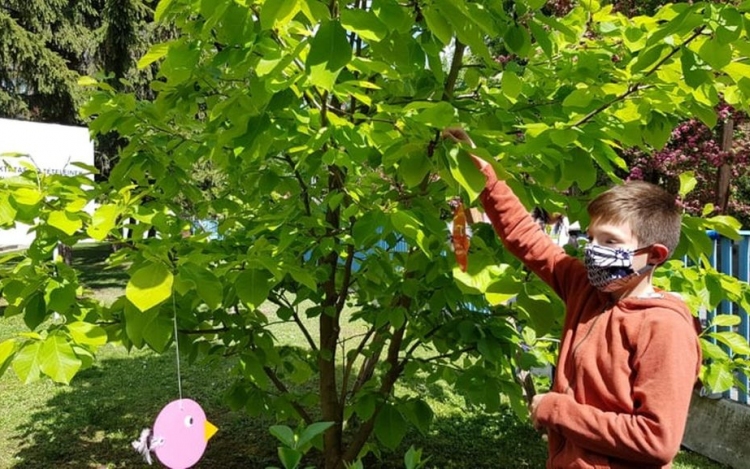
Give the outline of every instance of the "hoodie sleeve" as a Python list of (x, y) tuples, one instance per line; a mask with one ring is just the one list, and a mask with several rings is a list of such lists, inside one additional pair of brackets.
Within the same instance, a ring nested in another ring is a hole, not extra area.
[(555, 244), (542, 230), (506, 183), (498, 179), (492, 167), (488, 165), (482, 170), (487, 178), (485, 189), (479, 197), (494, 229), (507, 249), (545, 282), (550, 285), (565, 302), (572, 283), (575, 279), (586, 278), (585, 269), (580, 261), (566, 254), (563, 248)]
[(645, 464), (665, 465), (671, 462), (679, 450), (685, 427), (693, 387), (696, 381), (701, 361), (700, 347), (692, 324), (683, 315), (667, 309), (653, 309), (648, 312), (638, 335), (638, 343), (634, 359), (634, 380), (632, 388), (634, 408), (632, 413), (605, 412), (595, 407), (576, 402), (572, 395), (553, 393), (547, 394), (540, 403), (537, 412), (537, 417), (540, 424), (554, 429), (577, 445), (598, 453)]

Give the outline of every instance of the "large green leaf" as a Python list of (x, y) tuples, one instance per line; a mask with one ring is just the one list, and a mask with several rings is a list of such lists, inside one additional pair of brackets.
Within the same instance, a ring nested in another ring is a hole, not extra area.
[(321, 24), (312, 41), (306, 62), (306, 70), (311, 84), (326, 90), (331, 90), (341, 69), (349, 63), (352, 57), (352, 51), (344, 29), (338, 21), (328, 21)]
[(384, 444), (387, 448), (394, 449), (399, 445), (406, 433), (406, 421), (397, 408), (389, 404), (385, 404), (380, 410), (375, 420), (374, 431), (377, 438), (380, 442)]
[(297, 0), (265, 0), (260, 13), (260, 19), (261, 27), (266, 30), (274, 28), (277, 22), (283, 24), (290, 20), (299, 7)]
[(476, 200), (484, 188), (486, 181), (485, 177), (472, 161), (470, 155), (464, 150), (458, 147), (453, 147), (448, 150), (449, 160), (449, 168), (451, 175), (468, 194), (471, 201)]
[(12, 363), (13, 370), (19, 378), (24, 384), (28, 384), (39, 379), (40, 373), (40, 353), (42, 341), (28, 342), (22, 346), (16, 355)]
[(116, 205), (110, 204), (105, 204), (98, 207), (93, 214), (91, 222), (87, 229), (87, 234), (97, 241), (103, 241), (107, 236), (116, 226), (117, 218), (120, 214), (120, 210)]
[(354, 8), (356, 9), (346, 9), (341, 12), (341, 25), (348, 30), (357, 34), (362, 38), (369, 41), (381, 41), (388, 33), (388, 29), (378, 18), (373, 12)]
[(172, 287), (174, 278), (172, 273), (161, 263), (148, 263), (136, 271), (129, 280), (126, 287), (126, 298), (141, 311), (146, 311), (156, 306), (169, 298), (172, 293)]
[(81, 361), (76, 355), (72, 348), (64, 337), (58, 334), (51, 334), (42, 344), (38, 356), (40, 370), (58, 383), (68, 384), (73, 377), (81, 367)]
[(12, 205), (10, 201), (9, 195), (5, 193), (0, 193), (0, 226), (7, 226), (11, 225), (15, 222), (16, 214), (17, 213), (15, 209)]
[(258, 269), (249, 269), (242, 272), (237, 278), (235, 282), (235, 288), (240, 299), (251, 308), (256, 308), (266, 301), (271, 290), (275, 283), (273, 276), (269, 271)]
[(83, 225), (83, 223), (79, 217), (64, 210), (58, 210), (50, 213), (48, 217), (48, 224), (60, 230), (64, 233), (70, 236), (76, 233)]
[(166, 56), (174, 42), (170, 41), (164, 43), (156, 44), (150, 47), (146, 54), (138, 61), (137, 66), (139, 69), (143, 69), (155, 62)]
[(0, 343), (0, 378), (13, 360), (12, 359), (17, 349), (17, 345), (15, 339), (8, 339)]
[(107, 332), (101, 327), (87, 322), (79, 321), (66, 323), (66, 327), (75, 342), (82, 345), (99, 346), (104, 345), (107, 341)]
[(701, 377), (701, 382), (710, 388), (714, 392), (723, 392), (731, 389), (734, 383), (734, 375), (726, 362), (720, 363), (712, 363), (707, 366)]
[(391, 214), (391, 222), (397, 231), (404, 235), (408, 243), (416, 245), (429, 257), (431, 256), (426, 244), (427, 238), (423, 224), (417, 219), (411, 211), (405, 210), (398, 210)]
[(172, 338), (173, 332), (173, 321), (170, 317), (159, 313), (158, 309), (153, 309), (143, 312), (140, 311), (129, 305), (124, 309), (127, 336), (135, 346), (141, 348), (145, 343), (158, 352), (162, 352), (166, 349)]

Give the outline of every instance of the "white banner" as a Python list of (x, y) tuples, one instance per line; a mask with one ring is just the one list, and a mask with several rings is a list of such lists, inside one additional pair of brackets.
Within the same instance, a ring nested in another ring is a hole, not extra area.
[[(42, 172), (49, 174), (60, 174), (71, 175), (80, 174), (84, 171), (70, 163), (83, 163), (94, 167), (94, 147), (87, 128), (7, 119), (0, 119), (0, 178), (15, 176), (25, 169), (18, 163), (23, 159), (36, 166)], [(12, 247), (26, 247), (33, 241), (33, 233), (28, 233), (29, 226), (19, 224), (13, 229), (0, 230), (0, 249)], [(16, 157), (4, 158), (2, 154), (21, 154), (27, 155), (21, 158)]]

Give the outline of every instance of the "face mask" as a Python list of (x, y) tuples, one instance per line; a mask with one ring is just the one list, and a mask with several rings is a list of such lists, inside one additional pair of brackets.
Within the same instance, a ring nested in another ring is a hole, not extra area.
[(609, 247), (587, 244), (584, 249), (584, 263), (587, 270), (589, 280), (594, 287), (604, 292), (618, 291), (625, 286), (635, 277), (645, 274), (655, 266), (649, 264), (637, 271), (633, 270), (632, 262), (633, 256), (651, 247), (646, 247), (635, 250)]

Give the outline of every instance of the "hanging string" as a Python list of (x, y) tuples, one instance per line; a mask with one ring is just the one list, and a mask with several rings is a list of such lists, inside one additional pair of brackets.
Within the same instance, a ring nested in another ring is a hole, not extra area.
[(181, 379), (180, 357), (179, 346), (178, 332), (177, 319), (177, 313), (176, 309), (175, 296), (174, 291), (172, 294), (173, 314), (174, 336), (175, 341), (176, 357), (177, 377), (179, 394), (180, 402), (180, 409), (182, 409), (182, 403), (183, 397)]

